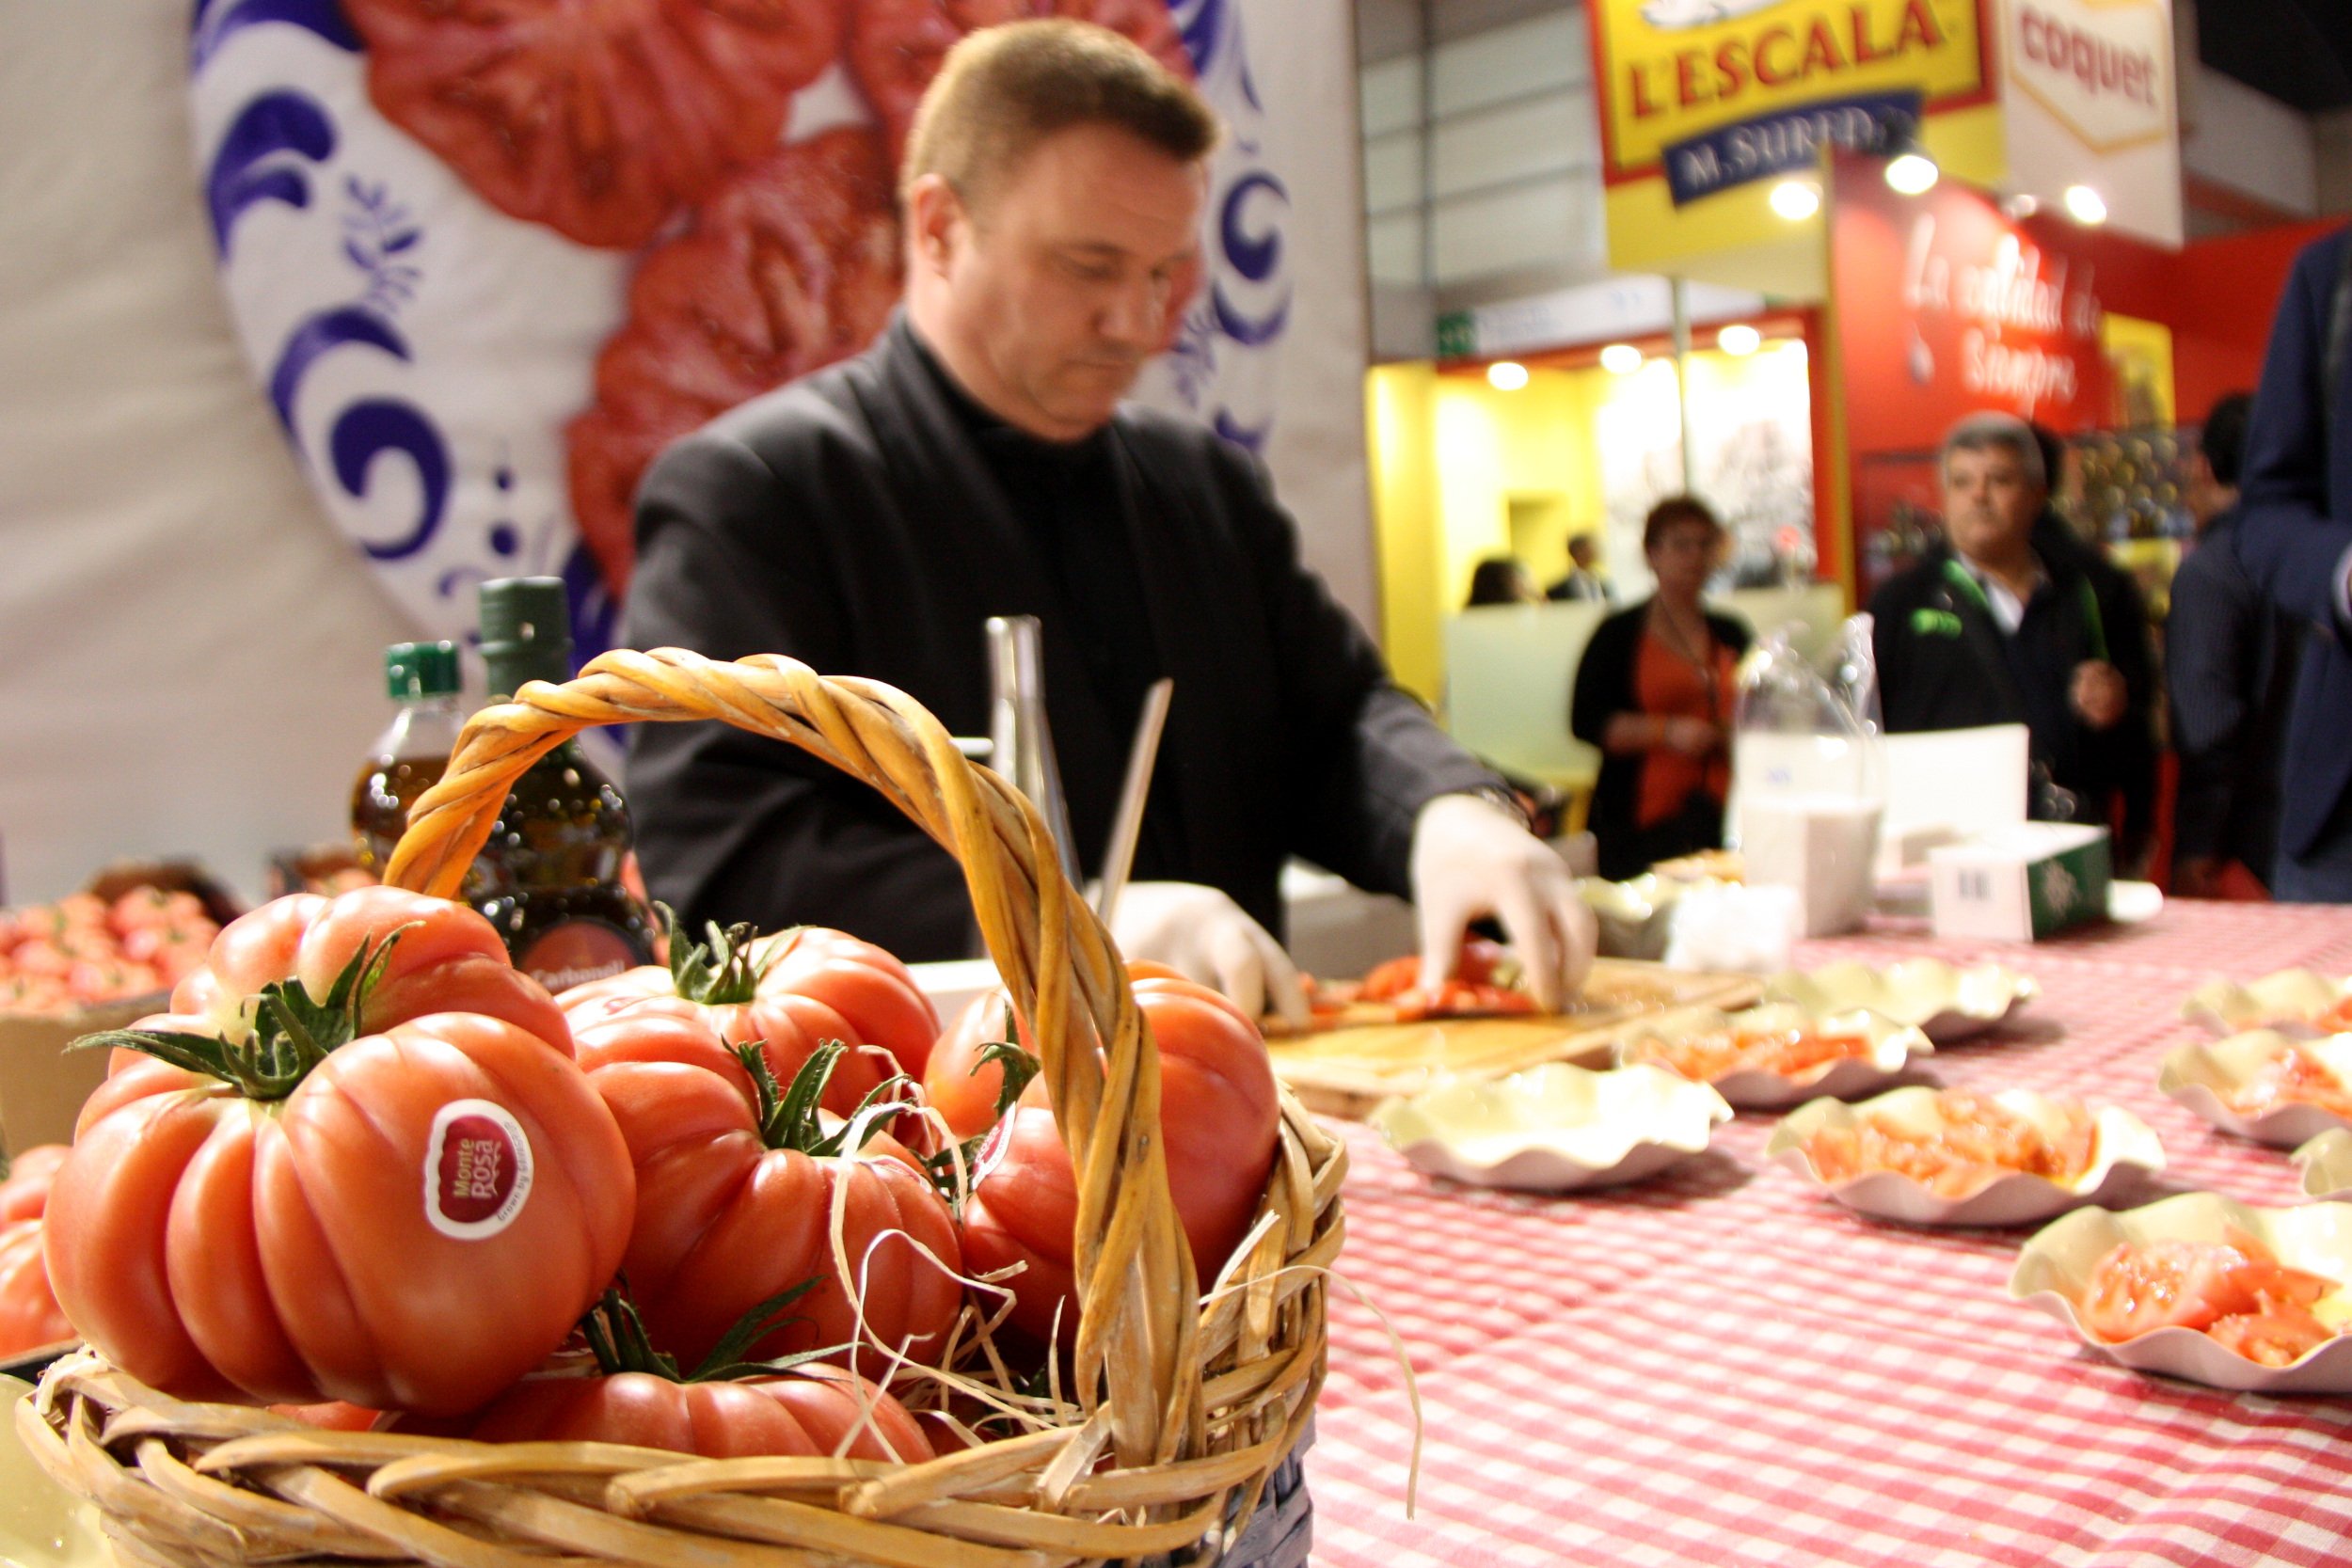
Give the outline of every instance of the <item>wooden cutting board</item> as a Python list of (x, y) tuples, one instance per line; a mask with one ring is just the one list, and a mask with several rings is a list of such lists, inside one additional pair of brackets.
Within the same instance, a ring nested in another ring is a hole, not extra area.
[(1576, 1011), (1555, 1016), (1471, 1019), (1352, 1026), (1267, 1041), (1276, 1072), (1307, 1108), (1329, 1116), (1359, 1119), (1385, 1098), (1422, 1092), (1445, 1076), (1493, 1078), (1549, 1061), (1601, 1065), (1618, 1037), (1636, 1024), (1655, 1024), (1677, 1013), (1700, 1009), (1732, 1010), (1756, 1004), (1762, 983), (1752, 976), (1669, 970), (1655, 962), (1604, 958), (1597, 959)]

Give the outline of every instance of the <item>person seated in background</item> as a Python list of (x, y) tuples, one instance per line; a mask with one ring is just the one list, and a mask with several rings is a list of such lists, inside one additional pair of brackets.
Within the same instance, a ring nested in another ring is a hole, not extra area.
[(1566, 546), (1571, 564), (1568, 573), (1547, 588), (1545, 597), (1551, 601), (1577, 601), (1606, 602), (1613, 597), (1613, 593), (1607, 581), (1596, 571), (1597, 546), (1593, 534), (1581, 532), (1569, 535)]
[(1947, 538), (1915, 565), (1882, 585), (1869, 603), (1883, 718), (1890, 734), (2025, 722), (2034, 771), (2058, 788), (2033, 792), (2033, 814), (2106, 825), (2119, 797), (2125, 807), (2114, 862), (2120, 875), (2137, 870), (2150, 840), (2153, 795), (2153, 658), (2147, 612), (2133, 581), (2048, 512), (2044, 457), (2029, 427), (2012, 415), (1987, 413), (1965, 417), (1947, 436), (1940, 460)]
[(1475, 562), (1464, 608), (1509, 604), (1541, 603), (1542, 599), (1527, 566), (1517, 556), (1488, 556)]
[(1616, 880), (1638, 874), (1659, 861), (1721, 846), (1730, 777), (1729, 729), (1737, 698), (1736, 671), (1751, 639), (1748, 629), (1735, 619), (1705, 611), (1700, 596), (1722, 555), (1726, 533), (1712, 511), (1695, 497), (1678, 496), (1660, 501), (1645, 518), (1643, 547), (1657, 586), (1652, 597), (1606, 618), (1595, 630), (1576, 673), (1570, 717), (1573, 733), (1603, 752), (1587, 823), (1597, 840), (1600, 876)]
[(2173, 577), (2164, 642), (2172, 734), (2179, 759), (2171, 882), (2174, 893), (2195, 897), (2250, 896), (2271, 877), (2279, 819), (2279, 784), (2287, 715), (2301, 657), (2303, 627), (2270, 601), (2238, 560), (2239, 475), (2252, 399), (2238, 391), (2220, 398), (2205, 419), (2185, 494), (2198, 529), (2197, 542)]

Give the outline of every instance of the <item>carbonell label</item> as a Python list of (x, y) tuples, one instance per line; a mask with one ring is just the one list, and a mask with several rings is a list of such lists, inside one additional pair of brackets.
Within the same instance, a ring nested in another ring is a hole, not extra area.
[(426, 1217), (437, 1230), (456, 1240), (485, 1240), (504, 1231), (521, 1212), (533, 1181), (533, 1161), (530, 1143), (518, 1120), (504, 1107), (483, 1099), (465, 1099), (443, 1105), (435, 1117), (422, 1167)]

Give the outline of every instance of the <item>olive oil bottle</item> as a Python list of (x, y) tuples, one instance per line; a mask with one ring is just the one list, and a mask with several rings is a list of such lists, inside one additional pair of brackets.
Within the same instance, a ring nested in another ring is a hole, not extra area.
[(459, 657), (454, 641), (395, 643), (386, 649), (385, 661), (388, 692), (399, 705), (396, 715), (373, 746), (354, 786), (351, 809), (354, 849), (359, 864), (371, 877), (380, 879), (417, 798), (443, 776), (461, 726)]
[[(517, 780), (475, 865), (481, 880), (467, 895), (501, 933), (516, 965), (555, 991), (652, 961), (654, 927), (646, 907), (623, 886), (623, 869), (634, 841), (628, 811), (617, 788), (585, 754), (576, 737), (547, 752)], [(571, 646), (566, 598), (559, 578), (524, 578), (489, 580), (480, 590), (481, 645), (493, 703), (505, 701), (530, 680), (562, 681), (569, 677)]]

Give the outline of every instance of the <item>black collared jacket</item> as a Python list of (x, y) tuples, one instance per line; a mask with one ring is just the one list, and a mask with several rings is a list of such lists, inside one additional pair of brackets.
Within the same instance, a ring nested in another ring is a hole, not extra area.
[[(671, 448), (649, 471), (638, 498), (638, 556), (624, 638), (636, 647), (682, 646), (719, 658), (783, 653), (827, 673), (873, 677), (911, 693), (960, 736), (988, 733), (989, 684), (983, 624), (993, 614), (1041, 617), (1048, 711), (1079, 859), (1090, 876), (1107, 839), (1135, 715), (1109, 711), (1067, 594), (1085, 589), (1036, 558), (1038, 532), (1025, 524), (900, 316), (870, 351), (741, 406)], [(1406, 895), (1412, 819), (1433, 796), (1499, 784), (1390, 678), (1374, 642), (1300, 559), (1296, 531), (1251, 459), (1189, 420), (1123, 407), (1105, 431), (1112, 484), (1099, 524), (1126, 537), (1145, 599), (1149, 649), (1175, 689), (1133, 875), (1216, 884), (1278, 935), (1282, 927), (1279, 870), (1295, 853), (1368, 888)], [(644, 725), (625, 774), (649, 888), (694, 924), (707, 919), (839, 926), (916, 961), (975, 952), (968, 896), (957, 863), (875, 792), (786, 746), (721, 724)]]
[[(2153, 664), (2147, 610), (2131, 578), (2046, 515), (2036, 526), (2033, 542), (2046, 571), (2014, 636), (2004, 633), (1947, 545), (1882, 585), (1872, 596), (1873, 645), (1885, 726), (1893, 734), (2023, 721), (2029, 727), (2031, 754), (2056, 784), (2078, 797), (2077, 819), (2105, 823), (2116, 800), (2125, 808), (2118, 846), (2120, 865), (2135, 860), (2150, 840), (2154, 795)], [(2130, 703), (2124, 718), (2106, 731), (2094, 731), (2073, 712), (2069, 696), (2074, 668), (2095, 657), (2113, 662), (2125, 680)]]

